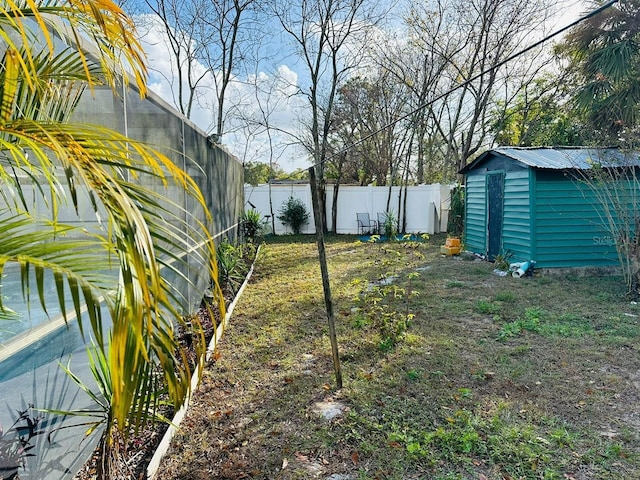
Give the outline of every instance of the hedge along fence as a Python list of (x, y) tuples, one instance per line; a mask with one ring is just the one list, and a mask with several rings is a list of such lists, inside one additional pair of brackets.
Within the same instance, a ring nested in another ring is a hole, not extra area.
[[(406, 190), (406, 233), (438, 233), (446, 231), (449, 211), (451, 186), (447, 185), (434, 184), (430, 185), (409, 186)], [(368, 213), (373, 220), (377, 219), (377, 214), (386, 212), (386, 207), (389, 196), (389, 187), (363, 186), (339, 186), (337, 224), (335, 229), (331, 228), (331, 208), (334, 185), (327, 185), (326, 208), (328, 226), (338, 234), (358, 234), (356, 213)], [(271, 215), (269, 198), (270, 192), (275, 220), (275, 234), (292, 233), (290, 228), (286, 226), (277, 218), (282, 207), (292, 196), (302, 201), (310, 214), (312, 210), (311, 190), (309, 183), (273, 183), (258, 186), (244, 185), (245, 209), (250, 209), (253, 204), (263, 217)], [(389, 208), (402, 223), (405, 190), (401, 186), (391, 187), (391, 197)], [(315, 227), (312, 218), (303, 228), (301, 233), (310, 234), (315, 233)]]

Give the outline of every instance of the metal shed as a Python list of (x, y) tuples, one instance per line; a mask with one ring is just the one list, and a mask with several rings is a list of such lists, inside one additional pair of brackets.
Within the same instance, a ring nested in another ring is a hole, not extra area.
[(605, 221), (604, 222), (595, 190), (584, 182), (584, 171), (594, 164), (616, 167), (638, 165), (639, 154), (626, 152), (617, 149), (567, 148), (532, 148), (500, 147), (484, 153), (460, 171), (465, 177), (466, 200), (464, 242), (466, 251), (484, 255), (491, 261), (498, 255), (512, 254), (511, 261), (535, 261), (535, 268), (581, 267), (607, 267), (619, 265), (615, 242)]

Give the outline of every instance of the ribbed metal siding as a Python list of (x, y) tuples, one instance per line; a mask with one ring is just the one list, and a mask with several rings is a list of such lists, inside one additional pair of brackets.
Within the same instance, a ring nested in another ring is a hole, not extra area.
[(597, 211), (597, 202), (593, 193), (587, 187), (569, 179), (556, 175), (539, 173), (536, 182), (536, 227), (534, 259), (537, 267), (569, 267), (618, 265), (618, 257), (613, 242), (607, 240), (609, 236)]
[(531, 170), (520, 171), (507, 173), (505, 180), (502, 244), (504, 253), (512, 253), (512, 261), (524, 261), (532, 259), (532, 239), (531, 235), (532, 227), (531, 199), (530, 190), (530, 176)]
[(484, 173), (480, 174), (475, 174), (475, 172), (470, 172), (467, 176), (465, 190), (465, 218), (464, 237), (465, 249), (472, 252), (482, 254), (486, 253), (486, 225), (487, 221), (486, 216), (486, 177)]

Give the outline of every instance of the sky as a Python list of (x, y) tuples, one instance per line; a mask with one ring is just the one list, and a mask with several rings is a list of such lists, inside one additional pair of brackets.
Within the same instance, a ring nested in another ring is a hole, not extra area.
[[(229, 104), (239, 104), (244, 116), (254, 118), (261, 118), (255, 91), (247, 82), (263, 85), (262, 91), (270, 93), (262, 93), (261, 103), (268, 104), (272, 112), (269, 122), (274, 128), (270, 137), (258, 127), (253, 128), (251, 132), (232, 130), (223, 135), (222, 144), (242, 161), (256, 161), (268, 163), (271, 158), (279, 167), (288, 172), (309, 167), (310, 163), (306, 154), (299, 145), (295, 145), (292, 136), (299, 132), (300, 119), (306, 107), (305, 99), (294, 94), (306, 74), (302, 65), (295, 63), (293, 59), (283, 55), (282, 59), (274, 58), (273, 66), (249, 75), (244, 78), (236, 77), (229, 88)], [(170, 104), (176, 105), (173, 86), (177, 78), (169, 60), (167, 41), (160, 24), (148, 23), (148, 17), (141, 40), (147, 55), (150, 69), (149, 88)], [(560, 13), (556, 18), (555, 30), (561, 28), (576, 20), (588, 10), (583, 1), (573, 0), (561, 1)], [(190, 119), (208, 134), (212, 131), (214, 123), (212, 109), (207, 107), (206, 101), (194, 109)], [(205, 68), (200, 64), (199, 69), (204, 72)]]

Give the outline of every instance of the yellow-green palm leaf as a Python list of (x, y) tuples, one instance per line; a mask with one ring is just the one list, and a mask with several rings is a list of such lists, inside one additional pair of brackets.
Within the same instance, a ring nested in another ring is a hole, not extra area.
[(37, 81), (36, 65), (33, 57), (44, 51), (53, 56), (56, 52), (55, 36), (51, 32), (58, 32), (71, 40), (86, 73), (86, 80), (91, 86), (93, 79), (89, 72), (93, 67), (85, 52), (88, 39), (93, 47), (95, 57), (109, 85), (115, 85), (118, 75), (126, 69), (133, 75), (143, 95), (146, 91), (146, 68), (143, 49), (135, 36), (135, 29), (131, 20), (116, 4), (109, 0), (24, 0), (20, 1), (6, 0), (0, 7), (0, 37), (10, 50), (26, 49), (26, 58), (20, 58), (19, 65), (24, 82), (31, 88)]
[[(161, 153), (103, 127), (67, 123), (70, 115), (84, 87), (104, 83), (114, 86), (121, 69), (131, 72), (143, 94), (145, 71), (142, 52), (129, 19), (111, 0), (54, 1), (9, 0), (0, 7), (0, 44), (5, 48), (0, 66), (0, 174), (3, 202), (0, 212), (0, 227), (15, 239), (0, 250), (0, 268), (9, 261), (22, 265), (22, 281), (28, 300), (33, 289), (45, 309), (48, 301), (43, 295), (44, 270), (53, 272), (60, 307), (65, 311), (67, 300), (64, 292), (69, 290), (73, 306), (79, 314), (81, 302), (88, 305), (91, 331), (109, 364), (110, 400), (109, 424), (125, 431), (144, 420), (155, 397), (149, 394), (154, 368), (161, 367), (172, 402), (178, 406), (184, 400), (191, 372), (172, 333), (176, 325), (183, 321), (176, 294), (163, 278), (162, 267), (180, 272), (181, 253), (201, 245), (200, 262), (216, 280), (215, 249), (206, 225), (167, 199), (165, 188), (178, 188), (197, 201), (206, 214), (205, 200), (194, 181)], [(60, 207), (80, 208), (80, 199), (87, 196), (97, 218), (103, 218), (102, 229), (94, 233), (58, 224)], [(100, 312), (100, 302), (107, 306), (112, 324), (107, 340)], [(53, 34), (55, 29), (71, 38), (72, 48), (62, 46)], [(95, 51), (89, 58), (79, 44), (90, 38)], [(24, 187), (31, 184), (40, 201), (38, 210)], [(47, 226), (34, 232), (27, 228), (37, 222)], [(29, 285), (30, 271), (35, 271), (36, 285)], [(110, 277), (96, 272), (118, 272)], [(46, 222), (33, 220), (46, 214)]]

